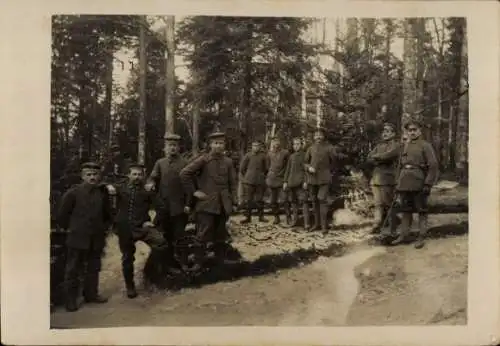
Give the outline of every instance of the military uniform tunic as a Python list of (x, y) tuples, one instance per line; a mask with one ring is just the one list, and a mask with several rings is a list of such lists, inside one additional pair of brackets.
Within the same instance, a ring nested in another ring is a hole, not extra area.
[(76, 300), (78, 294), (80, 274), (85, 273), (83, 295), (90, 300), (95, 299), (98, 295), (98, 282), (101, 265), (101, 255), (105, 245), (106, 231), (112, 223), (112, 214), (110, 198), (106, 189), (103, 185), (93, 185), (82, 183), (68, 190), (62, 198), (58, 216), (59, 225), (63, 228), (68, 230), (67, 243), (68, 249), (65, 272), (66, 293), (68, 298)]
[(270, 151), (268, 154), (269, 170), (267, 174), (266, 180), (266, 184), (271, 188), (281, 188), (284, 182), (285, 171), (289, 155), (288, 151), (284, 150), (280, 150), (276, 152)]
[[(420, 139), (412, 140), (405, 144), (401, 157), (396, 189), (401, 197), (401, 203), (402, 211), (407, 212), (412, 212), (427, 213), (427, 207), (428, 191), (436, 182), (439, 171), (438, 163), (432, 145), (428, 142), (419, 138)], [(424, 191), (426, 185), (429, 188), (425, 194)]]
[(394, 188), (396, 184), (396, 177), (398, 160), (401, 150), (401, 144), (393, 140), (380, 142), (368, 155), (368, 160), (375, 165), (370, 183), (372, 187), (372, 191), (374, 196), (375, 205), (387, 207), (390, 206), (394, 197)]
[(250, 152), (245, 155), (242, 160), (240, 166), (240, 174), (242, 178), (243, 200), (242, 202), (249, 210), (252, 200), (256, 203), (259, 210), (263, 209), (263, 200), (265, 188), (265, 180), (268, 169), (268, 162), (265, 154), (261, 152), (256, 153)]
[[(190, 163), (181, 171), (180, 175), (187, 195), (188, 204), (195, 203), (195, 208), (197, 220), (197, 238), (200, 242), (204, 241), (225, 242), (228, 237), (226, 223), (235, 203), (236, 191), (236, 174), (231, 159), (223, 155), (208, 153), (200, 156)], [(194, 201), (193, 193), (198, 190), (201, 191), (207, 195), (206, 199)]]

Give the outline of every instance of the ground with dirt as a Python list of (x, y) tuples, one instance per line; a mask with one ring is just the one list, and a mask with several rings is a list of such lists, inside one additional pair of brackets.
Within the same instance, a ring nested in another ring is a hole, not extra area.
[[(115, 238), (110, 238), (101, 276), (101, 290), (112, 298), (105, 305), (86, 305), (73, 314), (58, 308), (51, 316), (51, 328), (79, 328), (125, 326), (155, 326), (294, 325), (386, 325), (465, 324), (467, 301), (467, 214), (435, 215), (430, 217), (430, 239), (422, 250), (415, 250), (411, 244), (392, 247), (367, 244), (368, 228), (364, 226), (358, 228), (338, 227), (330, 238), (318, 235), (310, 236), (284, 229), (280, 231), (268, 229), (268, 233), (296, 234), (296, 238), (278, 237), (273, 246), (258, 246), (258, 237), (267, 238), (264, 231), (254, 238), (244, 237), (250, 245), (238, 240), (241, 252), (254, 259), (264, 252), (292, 251), (298, 241), (304, 244), (304, 239), (310, 239), (309, 247), (325, 247), (329, 244), (354, 244), (345, 251), (334, 253), (332, 257), (321, 256), (306, 260), (298, 260), (286, 266), (268, 268), (263, 275), (241, 276), (237, 279), (222, 281), (196, 288), (186, 288), (176, 292), (160, 291), (142, 291), (138, 298), (129, 301), (124, 295)], [(138, 276), (149, 250), (139, 242), (137, 253), (137, 270)], [(338, 217), (336, 222), (343, 223), (342, 217)]]

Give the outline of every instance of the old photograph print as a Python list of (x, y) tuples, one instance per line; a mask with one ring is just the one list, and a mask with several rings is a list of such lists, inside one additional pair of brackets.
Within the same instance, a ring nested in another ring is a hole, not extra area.
[(404, 326), (467, 325), (468, 233), (468, 72), (467, 23), (465, 18), (339, 18), (98, 15), (57, 15), (52, 17), (51, 105), (51, 177), (50, 322), (53, 329), (148, 326)]

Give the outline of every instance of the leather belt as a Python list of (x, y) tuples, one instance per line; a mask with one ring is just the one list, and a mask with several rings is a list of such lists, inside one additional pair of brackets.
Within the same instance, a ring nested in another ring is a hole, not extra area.
[(403, 165), (403, 168), (406, 169), (421, 169), (421, 167), (413, 165), (407, 164)]

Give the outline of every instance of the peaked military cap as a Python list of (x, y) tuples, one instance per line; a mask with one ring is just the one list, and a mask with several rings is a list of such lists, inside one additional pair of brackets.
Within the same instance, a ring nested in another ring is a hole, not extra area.
[(391, 123), (390, 123), (387, 122), (383, 124), (383, 128), (389, 128), (394, 131), (395, 129), (395, 125)]
[(423, 125), (423, 123), (419, 119), (413, 118), (409, 118), (404, 125), (404, 128), (407, 129), (408, 129), (409, 126), (412, 125), (418, 126), (420, 129)]
[(181, 137), (179, 135), (175, 134), (167, 134), (164, 136), (164, 140), (167, 141), (180, 141), (181, 139)]
[(139, 163), (133, 162), (128, 165), (129, 170), (130, 169), (135, 168), (141, 169), (144, 169), (144, 165)]
[(81, 169), (89, 169), (100, 170), (101, 168), (102, 167), (98, 164), (94, 162), (86, 162), (81, 165)]
[(321, 126), (320, 127), (316, 127), (314, 130), (315, 133), (319, 132), (325, 134), (327, 133), (327, 129), (325, 127)]
[(211, 139), (225, 138), (225, 133), (221, 132), (216, 132), (212, 133), (206, 138)]

